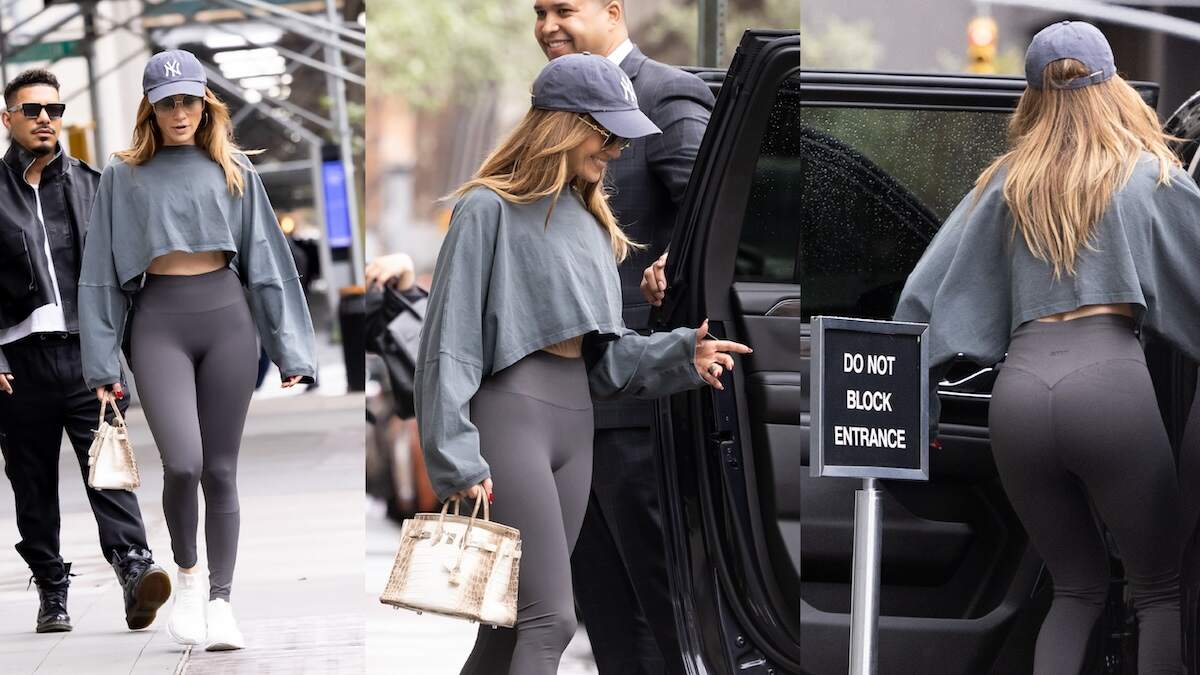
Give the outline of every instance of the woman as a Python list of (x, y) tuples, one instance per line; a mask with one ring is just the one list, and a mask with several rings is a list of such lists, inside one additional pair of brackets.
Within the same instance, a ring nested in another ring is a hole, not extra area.
[(989, 366), (1006, 356), (992, 393), (989, 424), (994, 455), (1003, 487), (1054, 581), (1054, 599), (1037, 640), (1034, 672), (1040, 675), (1080, 673), (1089, 637), (1104, 607), (1109, 584), (1108, 553), (1096, 517), (1112, 532), (1127, 574), (1139, 625), (1138, 673), (1181, 673), (1179, 609), (1179, 492), (1173, 458), (1138, 337), (1139, 330), (1154, 331), (1193, 359), (1200, 358), (1200, 277), (1195, 260), (1200, 247), (1200, 193), (1169, 150), (1155, 114), (1116, 72), (1109, 45), (1097, 28), (1077, 21), (1052, 24), (1034, 37), (1026, 55), (1027, 88), (1010, 123), (1011, 148), (981, 174), (974, 189), (950, 216), (907, 281), (895, 318), (929, 323), (930, 363), (940, 370), (957, 353)]
[(704, 339), (708, 325), (644, 337), (624, 328), (621, 318), (621, 293), (616, 265), (633, 246), (613, 219), (602, 184), (606, 165), (618, 156), (625, 140), (659, 132), (638, 109), (628, 79), (615, 64), (599, 56), (578, 53), (551, 60), (534, 83), (532, 109), (462, 188), (436, 267), (417, 364), (417, 415), (430, 478), (439, 498), (493, 495), (493, 480), (501, 493), (492, 512), (496, 520), (520, 529), (523, 544), (515, 629), (482, 628), (463, 673), (552, 674), (576, 628), (569, 556), (578, 535), (590, 489), (592, 461), (592, 395), (655, 398), (708, 384), (720, 388), (719, 375), (735, 363), (727, 352), (748, 353), (749, 348), (734, 342)]
[[(100, 399), (123, 395), (119, 355), (129, 313), (130, 364), (137, 379), (140, 398), (164, 465), (163, 505), (179, 575), (168, 628), (174, 640), (190, 646), (207, 642), (210, 650), (244, 648), (229, 602), (240, 520), (236, 483), (237, 454), (257, 368), (256, 334), (279, 367), (285, 388), (315, 378), (313, 329), (293, 261), (259, 177), (233, 141), (228, 109), (207, 87), (204, 69), (190, 52), (175, 50), (154, 55), (146, 65), (132, 146), (116, 155), (103, 172), (89, 221), (79, 289), (84, 377)], [(201, 485), (206, 496), (205, 531), (210, 572), (207, 609), (197, 560), (198, 494)]]

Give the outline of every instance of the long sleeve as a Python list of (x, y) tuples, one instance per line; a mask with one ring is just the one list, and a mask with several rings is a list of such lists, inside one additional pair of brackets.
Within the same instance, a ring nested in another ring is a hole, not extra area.
[(618, 338), (596, 347), (604, 351), (598, 356), (590, 359), (588, 374), (590, 391), (599, 399), (625, 398), (653, 399), (696, 388), (706, 383), (694, 367), (696, 329), (678, 328), (670, 332), (661, 332), (643, 336), (627, 328)]
[(102, 174), (90, 214), (84, 245), (78, 295), (81, 353), (83, 376), (88, 387), (93, 389), (119, 382), (121, 373), (119, 354), (129, 308), (129, 299), (123, 291), (117, 274), (113, 246), (114, 166), (109, 166)]
[(248, 290), (248, 298), (259, 336), (268, 355), (278, 366), (283, 378), (299, 375), (303, 382), (312, 382), (316, 379), (315, 336), (304, 292), (285, 236), (279, 226), (258, 173), (248, 168), (243, 198), (243, 219), (238, 264), (242, 282)]
[(646, 143), (647, 163), (649, 168), (667, 188), (676, 207), (681, 205), (707, 124), (714, 104), (713, 96), (704, 82), (694, 75), (686, 74), (666, 82), (664, 95), (648, 115), (663, 133), (649, 138)]
[(469, 416), (469, 405), (485, 374), (490, 371), (490, 350), (485, 344), (484, 327), (500, 210), (499, 197), (489, 191), (480, 189), (467, 194), (455, 207), (448, 233), (442, 245), (435, 270), (419, 347), (415, 376), (415, 409), (428, 475), (439, 499), (444, 500), (456, 492), (479, 483), (490, 476), (490, 468), (481, 455), (479, 433)]
[(1182, 169), (1172, 168), (1170, 186), (1158, 186), (1152, 194), (1151, 202), (1137, 209), (1139, 213), (1150, 214), (1148, 227), (1126, 228), (1126, 235), (1137, 248), (1144, 252), (1142, 258), (1151, 261), (1139, 275), (1146, 302), (1143, 326), (1181, 351), (1191, 360), (1200, 360), (1200, 285), (1196, 271), (1195, 256), (1200, 247), (1200, 229), (1196, 215), (1200, 210), (1200, 190), (1192, 178)]

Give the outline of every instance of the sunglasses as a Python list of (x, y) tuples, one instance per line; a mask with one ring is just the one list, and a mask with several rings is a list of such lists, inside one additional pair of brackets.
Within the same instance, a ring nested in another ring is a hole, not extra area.
[(177, 106), (182, 106), (186, 112), (194, 112), (198, 110), (203, 102), (203, 97), (188, 95), (178, 95), (180, 96), (169, 97), (161, 99), (153, 104), (154, 111), (160, 114), (169, 114), (173, 112)]
[(586, 117), (580, 116), (581, 120), (595, 131), (604, 137), (604, 148), (615, 146), (619, 150), (623, 151), (629, 148), (633, 140), (620, 137), (594, 124)]
[(66, 104), (62, 103), (50, 103), (46, 104), (36, 103), (25, 103), (5, 109), (10, 113), (21, 111), (24, 117), (31, 119), (39, 118), (43, 109), (46, 111), (47, 116), (51, 119), (58, 119), (62, 117), (65, 111)]

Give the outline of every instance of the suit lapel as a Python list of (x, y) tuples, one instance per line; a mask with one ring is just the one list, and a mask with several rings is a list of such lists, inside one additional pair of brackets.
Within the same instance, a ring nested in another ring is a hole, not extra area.
[(620, 65), (622, 69), (631, 80), (636, 80), (641, 68), (648, 59), (635, 44), (633, 49), (625, 58)]

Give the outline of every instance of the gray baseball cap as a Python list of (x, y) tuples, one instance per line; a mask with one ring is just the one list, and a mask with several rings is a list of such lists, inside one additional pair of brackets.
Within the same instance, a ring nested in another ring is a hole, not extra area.
[(620, 67), (605, 57), (584, 52), (561, 56), (550, 61), (542, 70), (533, 84), (532, 95), (532, 106), (541, 109), (589, 114), (608, 131), (619, 137), (630, 139), (661, 133), (660, 129), (640, 111), (632, 83)]
[(207, 81), (206, 72), (196, 57), (186, 50), (170, 50), (158, 53), (152, 56), (145, 66), (143, 74), (143, 91), (151, 104), (168, 97), (182, 94), (203, 97)]
[(1035, 89), (1044, 89), (1043, 73), (1046, 66), (1055, 61), (1071, 58), (1083, 63), (1090, 70), (1090, 75), (1073, 79), (1060, 88), (1073, 89), (1103, 82), (1111, 78), (1116, 72), (1113, 54), (1110, 45), (1101, 31), (1090, 23), (1078, 21), (1063, 21), (1046, 27), (1034, 36), (1026, 52), (1025, 70), (1028, 86)]

